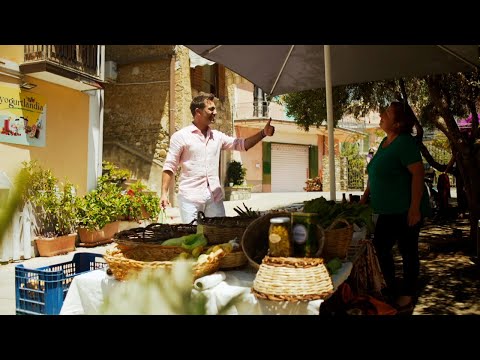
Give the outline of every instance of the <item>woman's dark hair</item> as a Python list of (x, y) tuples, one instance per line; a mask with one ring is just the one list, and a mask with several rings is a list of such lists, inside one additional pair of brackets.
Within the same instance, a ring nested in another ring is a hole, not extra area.
[(195, 111), (198, 107), (198, 109), (202, 109), (206, 107), (205, 101), (208, 100), (213, 101), (215, 97), (216, 96), (210, 93), (201, 93), (201, 94), (193, 98), (193, 99), (190, 105), (190, 109), (193, 117), (194, 115), (195, 117)]
[(400, 133), (406, 133), (410, 134), (413, 132), (413, 128), (415, 123), (415, 116), (410, 106), (405, 102), (393, 101), (390, 105), (394, 118), (394, 122), (399, 124), (398, 131)]

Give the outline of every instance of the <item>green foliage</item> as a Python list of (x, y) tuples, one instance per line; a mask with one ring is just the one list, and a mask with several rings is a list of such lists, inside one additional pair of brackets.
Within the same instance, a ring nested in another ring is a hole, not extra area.
[(356, 143), (351, 143), (343, 142), (341, 149), (341, 156), (347, 158), (348, 175), (348, 187), (353, 188), (364, 189), (363, 178), (364, 170), (366, 163), (364, 157), (360, 155), (359, 149), (359, 145)]
[(96, 189), (91, 191), (80, 200), (79, 207), (80, 224), (86, 227), (90, 230), (99, 230), (107, 224), (115, 221), (122, 217), (123, 213), (125, 213), (127, 208), (127, 197), (123, 195), (122, 190), (116, 183), (110, 182), (102, 182)]
[(99, 179), (99, 181), (105, 181), (114, 182), (119, 185), (124, 182), (131, 177), (131, 172), (127, 169), (121, 169), (114, 164), (103, 160), (102, 165), (102, 175)]
[(23, 197), (25, 203), (31, 203), (36, 221), (36, 225), (34, 231), (37, 236), (51, 237), (65, 235), (75, 232), (78, 224), (78, 206), (79, 200), (76, 194), (76, 187), (66, 179), (64, 183), (59, 183), (57, 178), (53, 174), (51, 170), (42, 168), (37, 161), (32, 161), (28, 162), (23, 162), (23, 169), (27, 177), (28, 185)]
[(128, 199), (127, 207), (124, 215), (129, 219), (139, 220), (140, 219), (148, 219), (153, 220), (157, 218), (161, 211), (163, 211), (160, 206), (160, 197), (154, 192), (149, 190), (140, 180), (135, 183), (130, 185), (126, 192)]
[(230, 182), (236, 185), (242, 185), (244, 181), (246, 173), (246, 169), (243, 167), (241, 163), (234, 160), (232, 160), (229, 164), (227, 170), (227, 177), (229, 184)]
[[(286, 106), (286, 115), (295, 118), (298, 125), (307, 131), (308, 131), (310, 126), (320, 127), (327, 120), (326, 109), (325, 89), (316, 89), (295, 93), (287, 94), (283, 96), (282, 101)], [(333, 96), (335, 100), (333, 111), (335, 124), (341, 117), (343, 111), (342, 108), (342, 103), (346, 101), (345, 97), (346, 93), (343, 91), (343, 87), (335, 87), (333, 90)]]
[[(333, 200), (327, 201), (324, 196), (304, 202), (304, 212), (309, 213), (317, 213), (320, 217), (320, 224), (325, 230), (338, 219), (343, 219), (352, 224), (356, 224), (360, 227), (366, 225), (369, 231), (373, 233), (374, 227), (372, 217), (372, 210), (369, 206), (356, 203), (337, 203)], [(339, 226), (345, 226), (344, 223), (339, 223)]]
[(104, 162), (105, 167), (98, 181), (97, 189), (90, 192), (80, 201), (79, 210), (81, 224), (91, 230), (99, 230), (107, 224), (119, 220), (125, 220), (138, 221), (142, 219), (148, 219), (153, 220), (157, 218), (160, 212), (160, 198), (156, 193), (148, 190), (147, 186), (138, 181), (128, 186), (125, 191), (121, 185), (131, 173), (127, 170), (119, 169), (114, 165), (110, 163)]
[(0, 203), (0, 246), (5, 234), (10, 225), (16, 211), (22, 202), (22, 199), (27, 188), (28, 182), (28, 174), (22, 169), (16, 177), (13, 183), (13, 187), (9, 191), (10, 193), (5, 202)]

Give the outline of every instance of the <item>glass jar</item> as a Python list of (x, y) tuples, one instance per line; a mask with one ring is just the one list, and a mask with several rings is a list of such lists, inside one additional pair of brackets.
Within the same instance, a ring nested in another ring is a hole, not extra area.
[(313, 213), (294, 212), (292, 215), (292, 231), (293, 251), (294, 257), (314, 257), (323, 251), (323, 238), (320, 243), (317, 231), (317, 224), (319, 224), (320, 220), (319, 214)]
[(269, 236), (269, 255), (275, 257), (290, 257), (293, 253), (293, 244), (292, 244), (290, 231), (291, 227), (291, 221), (289, 217), (278, 217), (270, 219)]

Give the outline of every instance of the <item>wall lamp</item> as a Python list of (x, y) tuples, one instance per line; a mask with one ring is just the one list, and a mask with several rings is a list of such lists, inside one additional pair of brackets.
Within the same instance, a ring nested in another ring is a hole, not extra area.
[(22, 82), (20, 86), (20, 88), (28, 90), (35, 88), (38, 85), (26, 82)]

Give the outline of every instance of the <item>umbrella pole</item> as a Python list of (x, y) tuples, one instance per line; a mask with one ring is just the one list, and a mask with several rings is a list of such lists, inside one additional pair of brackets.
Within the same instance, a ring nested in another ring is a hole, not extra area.
[(327, 110), (328, 145), (329, 167), (330, 193), (330, 200), (336, 200), (336, 191), (335, 168), (334, 140), (333, 112), (332, 86), (331, 73), (331, 66), (330, 45), (324, 45), (324, 53), (325, 75), (326, 104)]

